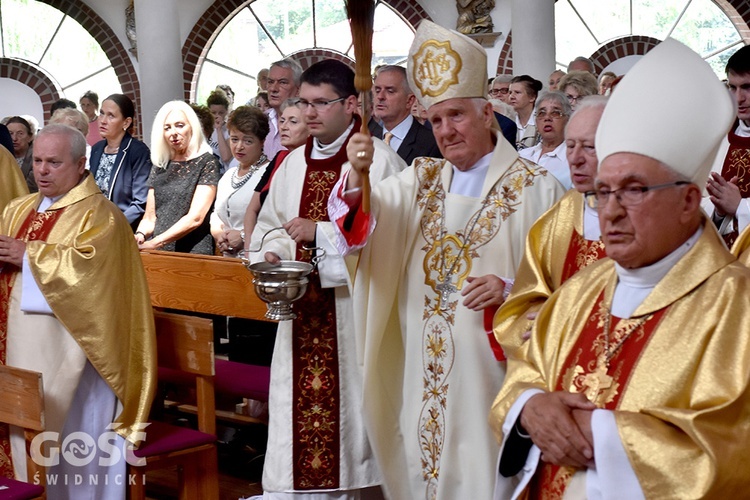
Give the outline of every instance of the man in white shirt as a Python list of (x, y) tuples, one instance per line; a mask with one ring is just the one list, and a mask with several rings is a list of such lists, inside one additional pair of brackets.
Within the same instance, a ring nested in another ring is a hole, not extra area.
[(276, 154), (282, 149), (280, 139), (278, 119), (280, 115), (280, 107), (285, 100), (296, 96), (299, 88), (302, 69), (298, 62), (290, 58), (286, 58), (273, 63), (270, 68), (267, 80), (267, 89), (270, 108), (266, 111), (269, 121), (270, 129), (264, 143), (264, 153), (269, 160), (273, 160)]

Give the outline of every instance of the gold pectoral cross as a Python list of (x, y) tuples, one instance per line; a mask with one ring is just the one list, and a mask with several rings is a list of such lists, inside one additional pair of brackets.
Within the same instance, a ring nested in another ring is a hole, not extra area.
[(452, 284), (452, 274), (447, 274), (442, 282), (436, 286), (437, 291), (439, 291), (439, 304), (440, 310), (447, 310), (449, 306), (450, 295), (458, 291), (457, 287)]
[(607, 375), (608, 367), (606, 363), (603, 359), (598, 359), (597, 362), (596, 369), (592, 372), (585, 375), (582, 381), (586, 389), (584, 393), (589, 401), (596, 403), (601, 393), (606, 390), (611, 388), (614, 381), (613, 377)]

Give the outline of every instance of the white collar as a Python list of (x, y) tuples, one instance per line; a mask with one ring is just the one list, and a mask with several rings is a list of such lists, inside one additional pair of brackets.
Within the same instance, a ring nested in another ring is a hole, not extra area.
[(335, 140), (329, 144), (323, 144), (316, 138), (314, 138), (311, 155), (312, 159), (326, 159), (335, 155), (340, 149), (346, 141), (354, 126), (355, 121), (353, 119), (352, 121), (345, 131)]
[(482, 189), (487, 172), (488, 172), (493, 152), (491, 152), (481, 158), (471, 167), (464, 171), (459, 170), (455, 165), (452, 166), (453, 172), (453, 176), (449, 190), (450, 193), (477, 198), (481, 196)]
[(398, 124), (391, 130), (386, 129), (383, 125), (383, 137), (385, 137), (385, 133), (389, 132), (393, 134), (397, 139), (403, 140), (410, 129), (412, 125), (413, 121), (413, 117), (410, 113), (407, 117)]
[(621, 318), (630, 318), (635, 311), (648, 296), (656, 286), (674, 266), (696, 243), (704, 230), (701, 226), (696, 232), (675, 250), (654, 264), (636, 269), (626, 269), (615, 263), (615, 270), (617, 274), (618, 280), (612, 301), (611, 314)]
[(750, 125), (746, 125), (743, 121), (744, 120), (739, 120), (739, 122), (738, 126), (735, 131), (735, 135), (742, 137), (750, 137)]
[(61, 195), (56, 197), (52, 198), (44, 196), (41, 201), (38, 208), (37, 207), (37, 212), (42, 212), (46, 211), (49, 207), (57, 201), (62, 198), (63, 195)]
[(623, 283), (633, 287), (644, 288), (654, 288), (676, 263), (694, 246), (703, 231), (701, 226), (696, 232), (675, 250), (660, 260), (650, 265), (635, 269), (626, 269), (615, 262), (615, 267), (619, 280)]

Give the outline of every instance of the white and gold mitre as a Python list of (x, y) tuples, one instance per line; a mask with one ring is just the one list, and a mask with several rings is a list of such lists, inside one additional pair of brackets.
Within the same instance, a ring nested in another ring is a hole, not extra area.
[(677, 40), (667, 39), (654, 48), (631, 68), (611, 94), (598, 127), (596, 137), (596, 149), (600, 164), (606, 157), (619, 152), (637, 153), (657, 160), (689, 178), (699, 186), (704, 187), (718, 149), (734, 120), (736, 114), (734, 102), (726, 88), (703, 58)]
[(407, 67), (408, 83), (422, 105), (426, 108), (443, 101), (454, 98), (463, 98), (486, 97), (487, 81), (486, 73), (487, 59), (485, 50), (477, 43), (466, 36), (455, 31), (444, 28), (424, 19), (420, 24), (409, 52)]

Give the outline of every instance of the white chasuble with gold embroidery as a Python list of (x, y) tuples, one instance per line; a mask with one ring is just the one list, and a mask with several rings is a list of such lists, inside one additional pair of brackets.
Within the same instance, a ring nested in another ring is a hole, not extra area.
[(467, 278), (489, 275), (512, 278), (523, 254), (525, 235), (535, 220), (564, 193), (558, 182), (538, 166), (517, 160), (516, 152), (502, 138), (496, 147), (479, 198), (447, 193), (454, 170), (447, 161), (421, 158), (401, 174), (385, 180), (373, 189), (373, 214), (378, 222), (362, 252), (355, 280), (354, 309), (364, 366), (364, 409), (370, 440), (383, 472), (388, 494), (393, 498), (427, 499), (492, 498), (498, 449), (486, 421), (495, 394), (504, 380), (504, 364), (495, 359), (483, 327), (483, 311), (471, 311), (462, 305)]

